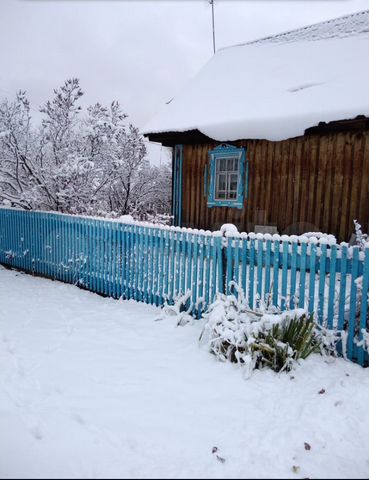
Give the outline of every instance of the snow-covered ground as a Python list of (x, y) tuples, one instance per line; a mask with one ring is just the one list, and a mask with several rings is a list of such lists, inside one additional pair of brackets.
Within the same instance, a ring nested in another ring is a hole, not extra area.
[(106, 478), (117, 477), (144, 478), (173, 477), (228, 478), (369, 478), (369, 370), (340, 359), (328, 364), (316, 354), (291, 373), (278, 375), (270, 371), (257, 371), (246, 381), (235, 365), (218, 363), (213, 356), (198, 347), (197, 341), (202, 322), (177, 328), (172, 318), (156, 321), (160, 313), (157, 308), (129, 301), (106, 299), (71, 286), (0, 268), (0, 478)]

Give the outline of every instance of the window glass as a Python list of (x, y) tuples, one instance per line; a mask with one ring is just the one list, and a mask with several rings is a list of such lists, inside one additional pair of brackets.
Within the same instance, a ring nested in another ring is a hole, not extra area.
[(222, 190), (225, 191), (226, 189), (226, 184), (227, 174), (225, 173), (219, 173), (217, 176), (217, 186), (218, 190)]
[(237, 191), (238, 175), (239, 174), (237, 174), (232, 173), (228, 175), (228, 190), (233, 191)]
[(215, 199), (232, 200), (237, 199), (237, 193), (239, 170), (239, 157), (230, 156), (232, 157), (216, 158), (216, 169), (215, 176), (216, 174), (215, 191)]

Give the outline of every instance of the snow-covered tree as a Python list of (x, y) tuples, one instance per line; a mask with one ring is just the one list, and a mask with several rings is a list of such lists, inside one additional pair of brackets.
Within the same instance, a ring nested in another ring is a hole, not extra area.
[(60, 88), (54, 90), (54, 96), (39, 109), (43, 116), (41, 124), (37, 128), (31, 125), (30, 106), (24, 91), (19, 91), (13, 103), (5, 99), (0, 105), (0, 203), (31, 209), (41, 209), (65, 212), (110, 215), (121, 215), (129, 213), (141, 217), (146, 213), (169, 213), (171, 180), (168, 165), (160, 168), (151, 166), (146, 158), (146, 150), (143, 138), (136, 127), (126, 122), (127, 116), (115, 100), (107, 107), (97, 103), (89, 108), (83, 117), (78, 101), (83, 94), (78, 79), (67, 79)]

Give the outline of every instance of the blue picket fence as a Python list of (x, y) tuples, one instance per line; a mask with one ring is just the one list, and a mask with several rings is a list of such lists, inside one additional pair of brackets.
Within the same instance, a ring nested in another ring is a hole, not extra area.
[(33, 211), (25, 211), (13, 209), (0, 209), (0, 263), (13, 266), (20, 269), (81, 286), (94, 292), (117, 298), (123, 297), (161, 306), (165, 301), (172, 302), (186, 292), (191, 291), (189, 301), (195, 314), (204, 310), (214, 297), (219, 287), (219, 266), (221, 262), (221, 237), (172, 227), (162, 228), (138, 223), (130, 224), (94, 218)]
[(138, 222), (130, 223), (54, 213), (0, 208), (0, 263), (50, 278), (78, 285), (91, 291), (115, 298), (133, 299), (156, 305), (173, 302), (186, 294), (186, 305), (199, 318), (218, 293), (236, 293), (232, 287), (235, 283), (242, 289), (251, 309), (273, 304), (282, 310), (295, 307), (304, 308), (316, 315), (317, 320), (322, 326), (344, 332), (342, 346), (348, 357), (363, 365), (368, 364), (368, 355), (364, 346), (368, 324), (369, 250), (345, 245), (328, 244), (307, 238), (263, 235), (210, 232), (172, 227), (162, 227)]

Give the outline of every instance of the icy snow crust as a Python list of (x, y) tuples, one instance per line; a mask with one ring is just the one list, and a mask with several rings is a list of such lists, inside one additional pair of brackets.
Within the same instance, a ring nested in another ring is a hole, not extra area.
[(195, 129), (218, 141), (228, 141), (240, 139), (266, 139), (275, 141), (303, 135), (305, 130), (320, 123), (353, 118), (359, 115), (369, 116), (369, 63), (367, 59), (369, 48), (369, 10), (261, 40), (223, 49), (217, 52), (192, 81), (146, 125), (142, 133), (179, 132)]
[[(368, 370), (342, 359), (327, 363), (320, 356), (314, 355), (289, 374), (278, 375), (270, 371), (256, 371), (250, 380), (244, 381), (237, 366), (218, 362), (196, 343), (204, 322), (198, 321), (192, 326), (176, 328), (172, 317), (159, 321), (160, 309), (132, 301), (119, 301), (102, 297), (75, 287), (6, 270), (0, 269), (0, 478), (369, 478), (369, 411), (368, 407), (369, 379)], [(212, 452), (215, 446), (224, 463)], [(311, 450), (305, 450), (304, 441), (310, 445)]]

